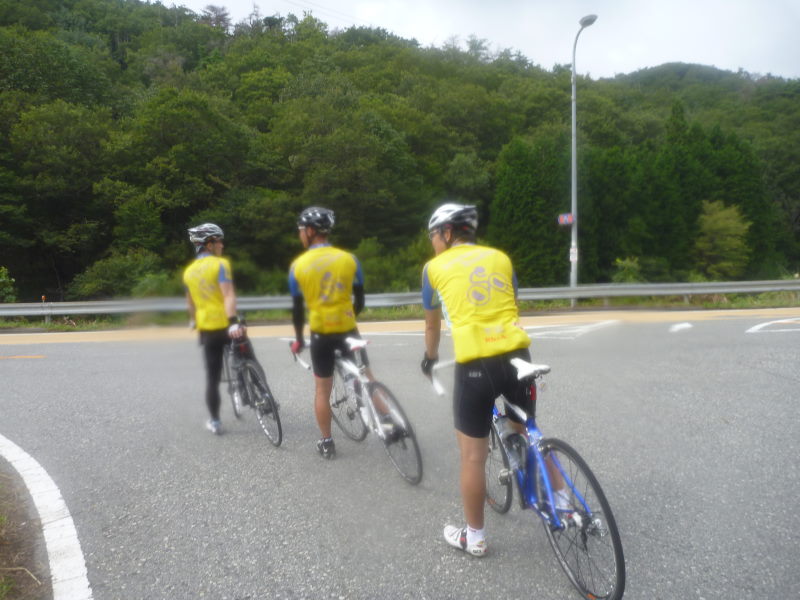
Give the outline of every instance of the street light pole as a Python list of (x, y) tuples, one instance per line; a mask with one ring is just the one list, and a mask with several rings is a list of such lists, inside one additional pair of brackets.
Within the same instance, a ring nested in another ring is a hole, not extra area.
[[(576, 73), (575, 62), (577, 42), (581, 32), (596, 21), (597, 16), (592, 14), (583, 17), (579, 22), (581, 26), (575, 37), (572, 58), (572, 75), (571, 82), (572, 86), (571, 101), (571, 126), (572, 130), (571, 139), (571, 212), (573, 221), (571, 227), (571, 243), (569, 256), (570, 264), (570, 287), (575, 288), (577, 284), (578, 260), (578, 239), (577, 235), (578, 227), (577, 192), (577, 149), (576, 126)], [(575, 306), (575, 298), (571, 299), (571, 306)]]

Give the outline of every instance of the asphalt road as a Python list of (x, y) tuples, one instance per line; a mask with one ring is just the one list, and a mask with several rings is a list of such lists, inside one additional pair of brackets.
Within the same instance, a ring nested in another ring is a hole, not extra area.
[[(426, 472), (420, 486), (411, 487), (398, 476), (374, 438), (358, 444), (338, 435), (336, 461), (321, 461), (313, 447), (318, 434), (311, 410), (312, 377), (292, 363), (285, 341), (257, 336), (253, 343), (281, 406), (285, 443), (272, 448), (250, 412), (235, 422), (227, 398), (223, 406), (224, 436), (214, 437), (204, 429), (203, 378), (200, 350), (190, 338), (123, 341), (41, 343), (0, 343), (0, 356), (31, 356), (1, 361), (0, 432), (35, 457), (57, 483), (73, 517), (84, 552), (95, 600), (177, 599), (350, 598), (533, 598), (544, 600), (578, 597), (560, 570), (537, 519), (515, 507), (505, 517), (486, 512), (491, 556), (479, 561), (450, 549), (441, 538), (442, 525), (461, 522), (456, 453), (449, 400), (438, 399), (417, 369), (423, 345), (420, 334), (368, 335), (374, 372), (396, 392), (418, 432)], [(711, 319), (701, 313), (617, 321), (605, 314), (583, 315), (577, 324), (568, 316), (530, 321), (534, 359), (554, 367), (539, 403), (539, 423), (546, 435), (564, 438), (579, 450), (599, 477), (614, 510), (622, 534), (628, 574), (626, 599), (796, 598), (799, 536), (794, 526), (798, 493), (800, 309), (794, 314), (734, 313)]]

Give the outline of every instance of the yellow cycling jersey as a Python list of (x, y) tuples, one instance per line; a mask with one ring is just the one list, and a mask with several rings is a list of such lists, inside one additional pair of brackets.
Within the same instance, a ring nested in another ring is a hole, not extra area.
[(231, 265), (227, 259), (208, 254), (201, 255), (184, 270), (183, 281), (192, 298), (196, 310), (195, 319), (198, 330), (204, 331), (228, 328), (229, 321), (224, 304), (224, 299), (220, 286), (220, 282), (232, 282)]
[(511, 262), (507, 255), (497, 249), (471, 244), (460, 244), (445, 250), (427, 263), (423, 272), (423, 303), (426, 308), (432, 308), (432, 296), (434, 292), (438, 293), (453, 337), (456, 362), (462, 363), (481, 358), (493, 356), (528, 347), (530, 343), (528, 335), (518, 324), (518, 313), (515, 294), (515, 280)]
[(311, 331), (324, 334), (350, 331), (356, 327), (355, 313), (352, 300), (353, 282), (363, 285), (363, 279), (358, 261), (352, 254), (326, 244), (312, 247), (294, 260), (290, 268), (289, 285), (292, 296), (302, 295), (309, 310), (309, 326)]

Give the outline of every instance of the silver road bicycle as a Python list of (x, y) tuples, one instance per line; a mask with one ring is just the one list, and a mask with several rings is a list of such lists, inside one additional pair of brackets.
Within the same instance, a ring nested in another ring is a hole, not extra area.
[[(368, 342), (362, 339), (347, 336), (346, 343), (349, 351), (346, 355), (337, 350), (335, 360), (332, 390), (330, 400), (333, 419), (344, 434), (353, 441), (363, 441), (370, 431), (380, 439), (391, 462), (403, 478), (411, 484), (416, 485), (422, 480), (423, 468), (421, 454), (414, 430), (399, 402), (386, 385), (367, 376), (362, 353)], [(311, 370), (311, 366), (296, 354), (292, 354), (296, 361), (307, 370)]]

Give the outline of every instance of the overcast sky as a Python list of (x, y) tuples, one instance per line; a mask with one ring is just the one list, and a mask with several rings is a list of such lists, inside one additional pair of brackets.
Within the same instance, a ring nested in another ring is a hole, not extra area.
[[(491, 51), (508, 48), (519, 51), (535, 64), (550, 70), (555, 64), (571, 64), (572, 47), (582, 16), (596, 13), (598, 21), (581, 33), (577, 50), (576, 67), (578, 72), (593, 78), (608, 77), (670, 62), (697, 63), (734, 71), (740, 68), (754, 74), (771, 74), (788, 78), (800, 78), (800, 0), (397, 0), (181, 0), (173, 4), (183, 5), (199, 14), (209, 4), (226, 7), (234, 23), (247, 18), (256, 5), (263, 16), (311, 13), (333, 30), (356, 26), (380, 27), (403, 38), (415, 39), (423, 46), (441, 46), (455, 37), (463, 44), (471, 35), (486, 40)], [(166, 6), (174, 3), (170, 0), (161, 0)]]

